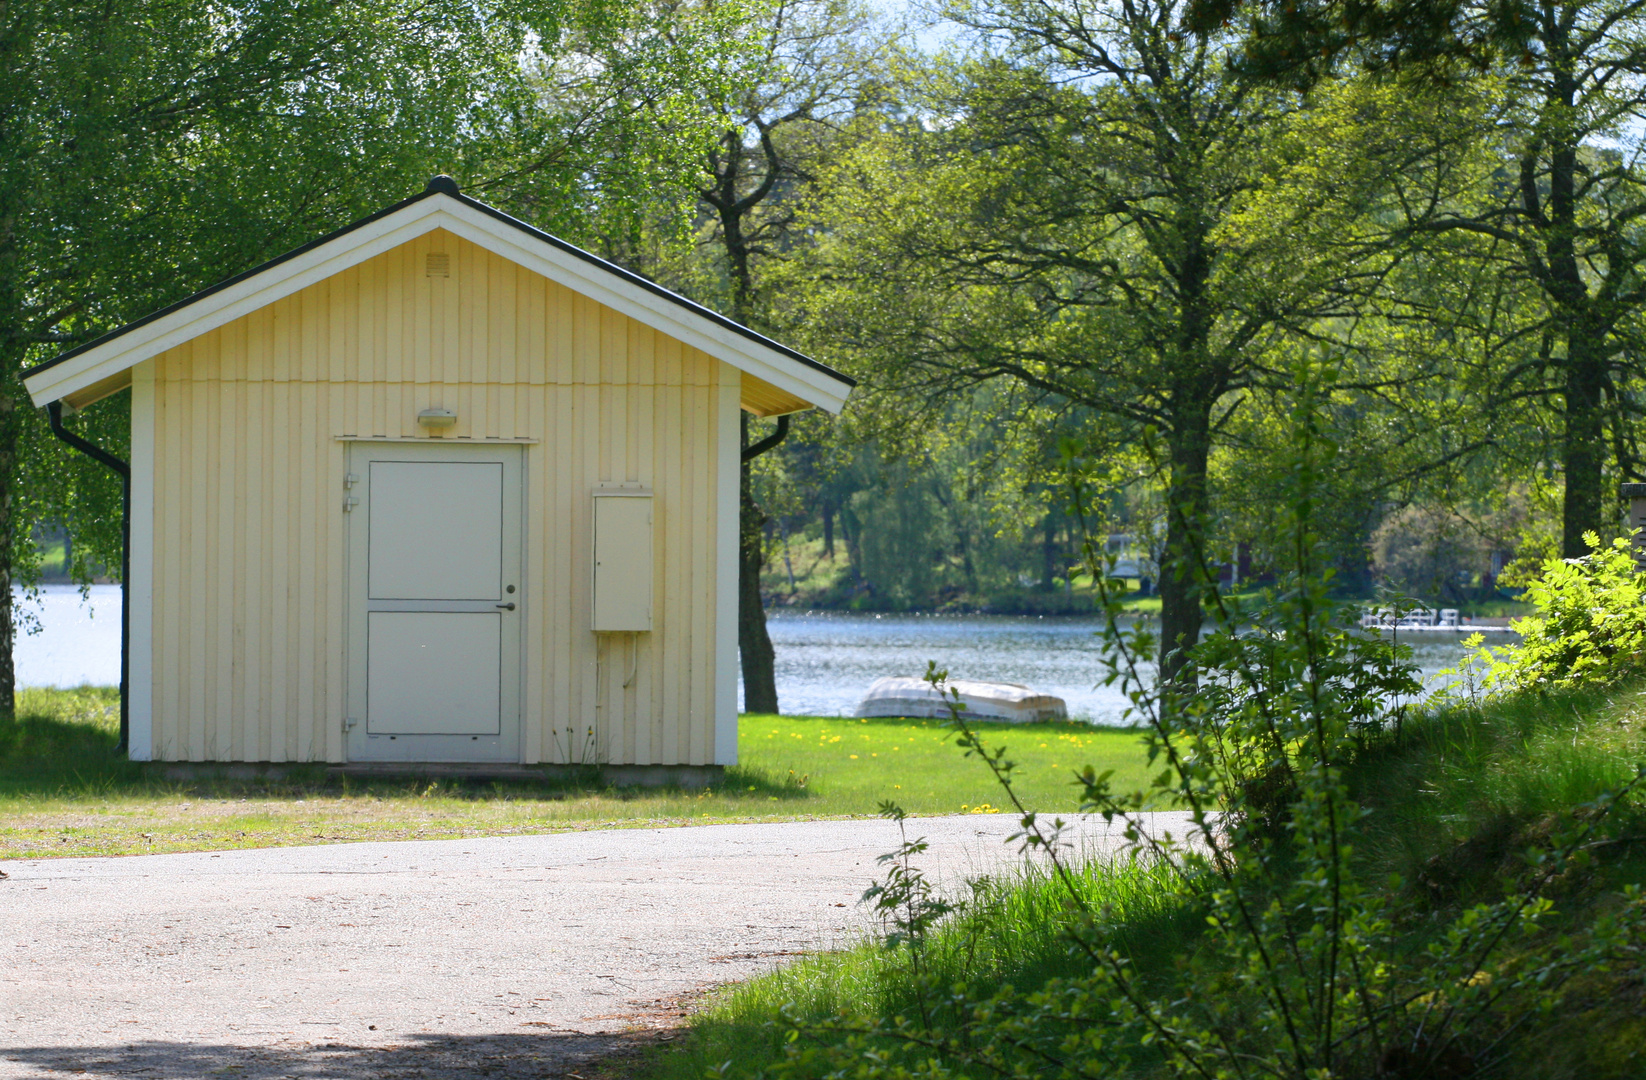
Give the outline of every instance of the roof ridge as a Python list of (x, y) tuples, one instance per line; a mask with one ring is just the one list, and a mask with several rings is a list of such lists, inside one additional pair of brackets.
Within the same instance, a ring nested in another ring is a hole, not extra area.
[(848, 387), (856, 387), (857, 381), (841, 372), (764, 335), (712, 309), (668, 289), (644, 275), (602, 258), (463, 193), (455, 179), (445, 173), (430, 178), (424, 190), (255, 266), (202, 289), (23, 371), (21, 377), (26, 379), (258, 275), (416, 203), (437, 195), (451, 198), (494, 219), (690, 311), (734, 333), (841, 382)]

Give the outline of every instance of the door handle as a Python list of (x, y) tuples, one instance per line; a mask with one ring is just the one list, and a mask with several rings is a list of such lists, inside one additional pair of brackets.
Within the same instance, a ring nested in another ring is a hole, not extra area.
[(512, 611), (516, 609), (516, 604), (512, 602), (500, 603), (495, 605), (498, 609), (502, 609)]

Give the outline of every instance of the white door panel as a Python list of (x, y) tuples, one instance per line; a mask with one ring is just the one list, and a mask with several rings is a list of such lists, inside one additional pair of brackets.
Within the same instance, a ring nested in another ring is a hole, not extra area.
[(521, 624), (524, 603), (522, 518), (523, 462), (519, 447), (357, 442), (351, 446), (348, 527), (349, 556), (348, 754), (354, 761), (519, 761)]
[(501, 623), (504, 613), (402, 612), (368, 611), (367, 732), (373, 735), (497, 735), (500, 730)]
[(501, 462), (437, 462), (371, 461), (369, 481), (369, 597), (373, 599), (498, 599), (502, 595), (503, 469)]

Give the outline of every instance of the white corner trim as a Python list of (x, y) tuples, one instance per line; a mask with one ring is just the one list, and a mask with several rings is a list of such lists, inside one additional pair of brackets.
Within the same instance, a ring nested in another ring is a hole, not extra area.
[(131, 606), (127, 616), (129, 629), (128, 656), (129, 759), (144, 762), (153, 758), (153, 649), (152, 634), (153, 600), (155, 424), (154, 365), (140, 363), (133, 372), (131, 399), (131, 432), (130, 469), (131, 503), (129, 579), (125, 584), (124, 602)]
[(707, 317), (446, 195), (428, 197), (143, 325), (23, 380), (37, 406), (81, 389), (440, 227), (590, 298), (834, 414), (843, 409), (849, 389), (831, 376), (748, 338)]
[(738, 549), (740, 454), (740, 393), (737, 381), (723, 382), (720, 388), (717, 449), (717, 530), (715, 600), (714, 764), (735, 765), (738, 759), (737, 677), (738, 673)]

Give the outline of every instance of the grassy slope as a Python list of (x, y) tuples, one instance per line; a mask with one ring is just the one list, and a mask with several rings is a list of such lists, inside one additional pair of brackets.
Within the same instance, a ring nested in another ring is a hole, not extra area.
[[(1375, 825), (1359, 843), (1376, 870), (1398, 873), (1410, 883), (1444, 874), (1452, 883), (1440, 891), (1464, 898), (1493, 892), (1502, 873), (1514, 869), (1520, 842), (1558, 815), (1566, 815), (1606, 791), (1618, 789), (1633, 776), (1636, 763), (1646, 761), (1646, 688), (1632, 686), (1489, 703), (1485, 709), (1456, 709), (1412, 724), (1400, 744), (1366, 753), (1349, 774), (1358, 799), (1373, 810)], [(1633, 872), (1631, 858), (1611, 861), (1612, 870)], [(1472, 868), (1492, 871), (1477, 876)]]
[[(1359, 844), (1370, 876), (1396, 874), (1403, 885), (1393, 898), (1416, 942), (1426, 921), (1503, 897), (1505, 890), (1530, 879), (1526, 852), (1549, 841), (1551, 832), (1588, 816), (1597, 797), (1622, 788), (1646, 759), (1646, 684), (1491, 702), (1483, 709), (1461, 708), (1423, 719), (1400, 743), (1365, 755), (1348, 776), (1356, 796), (1372, 813)], [(1624, 965), (1615, 971), (1578, 974), (1558, 1015), (1530, 1025), (1512, 1049), (1505, 1074), (1552, 1080), (1589, 1080), (1646, 1076), (1646, 1010), (1639, 973)], [(1592, 866), (1563, 874), (1548, 890), (1557, 912), (1549, 930), (1534, 946), (1547, 950), (1559, 933), (1581, 938), (1595, 918), (1611, 910), (1625, 886), (1646, 884), (1646, 795), (1639, 794), (1614, 810)]]
[[(779, 1013), (819, 1023), (842, 1014), (911, 1015), (916, 1007), (905, 958), (874, 941), (865, 941), (848, 950), (805, 957), (767, 976), (725, 989), (693, 1018), (690, 1038), (651, 1056), (642, 1069), (643, 1080), (700, 1080), (728, 1062), (727, 1077), (749, 1076), (783, 1056), (790, 1028)], [(963, 983), (984, 995), (1009, 982), (1021, 989), (1081, 973), (1082, 967), (1057, 929), (1066, 915), (1069, 902), (1063, 885), (1038, 874), (1023, 874), (1009, 880), (985, 882), (968, 897), (968, 910), (933, 937), (924, 958), (939, 987)], [(1125, 861), (1112, 866), (1092, 864), (1081, 868), (1078, 884), (1085, 899), (1124, 922), (1129, 934), (1115, 942), (1140, 963), (1167, 964), (1172, 946), (1196, 934), (1203, 912), (1180, 909), (1166, 902), (1159, 871)], [(939, 1023), (953, 1016), (939, 996), (933, 1003)]]
[[(118, 696), (111, 688), (73, 691), (26, 691), (19, 695), (18, 722), (0, 726), (0, 858), (181, 851), (339, 841), (498, 835), (617, 825), (649, 825), (874, 814), (882, 799), (899, 800), (911, 813), (940, 814), (982, 810), (997, 796), (978, 769), (964, 765), (939, 722), (744, 717), (741, 724), (741, 765), (728, 771), (725, 784), (703, 791), (612, 789), (595, 786), (455, 785), (380, 782), (347, 784), (328, 778), (323, 768), (296, 769), (277, 782), (166, 781), (158, 768), (122, 761), (115, 753)], [(1135, 733), (1049, 724), (1010, 729), (1014, 755), (1022, 764), (1024, 790), (1049, 808), (1074, 809), (1074, 792), (1066, 775), (1084, 761), (1101, 761), (1129, 784), (1142, 782), (1144, 762)]]
[[(1400, 876), (1389, 897), (1414, 950), (1427, 940), (1427, 928), (1476, 902), (1496, 899), (1527, 872), (1521, 854), (1553, 824), (1627, 780), (1646, 755), (1646, 687), (1634, 687), (1496, 703), (1482, 710), (1462, 709), (1409, 723), (1399, 744), (1366, 754), (1348, 776), (1358, 799), (1372, 811), (1356, 841), (1370, 883)], [(910, 1007), (906, 965), (870, 942), (850, 951), (817, 956), (725, 991), (693, 1020), (692, 1037), (648, 1063), (648, 1080), (698, 1080), (708, 1069), (730, 1061), (725, 1076), (748, 1076), (780, 1057), (787, 1025), (775, 1015), (785, 1003), (797, 1017), (824, 1020), (846, 1007), (891, 1016)], [(1646, 1076), (1646, 992), (1636, 976), (1591, 972), (1574, 980), (1572, 996), (1560, 1014), (1527, 1029), (1499, 1074), (1569, 1080)], [(1060, 934), (1061, 893), (1055, 884), (1033, 879), (985, 900), (981, 915), (955, 921), (940, 931), (931, 949), (945, 981), (963, 976), (985, 989), (1007, 981), (1022, 989), (1077, 970)], [(1082, 887), (1097, 908), (1111, 904), (1126, 932), (1119, 944), (1140, 968), (1168, 977), (1177, 958), (1192, 949), (1201, 924), (1199, 912), (1162, 906), (1145, 869), (1124, 865), (1088, 868)], [(1626, 842), (1602, 849), (1596, 866), (1557, 884), (1555, 933), (1580, 932), (1625, 884), (1646, 882), (1646, 849)], [(1617, 828), (1624, 837), (1646, 837), (1646, 811), (1624, 809)]]

